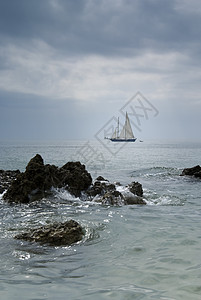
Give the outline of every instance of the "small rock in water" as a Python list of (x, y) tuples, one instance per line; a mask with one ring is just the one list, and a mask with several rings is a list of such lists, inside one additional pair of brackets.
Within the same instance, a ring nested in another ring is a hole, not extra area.
[(108, 180), (103, 178), (102, 176), (98, 176), (96, 179), (96, 181), (108, 181)]
[(201, 167), (198, 165), (190, 168), (187, 168), (183, 169), (182, 174), (181, 172), (181, 176), (185, 176), (185, 175), (189, 176), (193, 176), (197, 178), (200, 178), (201, 180)]
[(104, 205), (113, 205), (117, 206), (128, 205), (147, 205), (146, 201), (142, 198), (143, 194), (143, 192), (142, 185), (138, 182), (133, 182), (129, 185), (125, 187), (126, 186), (121, 186), (121, 184), (119, 183), (113, 184), (101, 177), (100, 178), (98, 177), (94, 183), (94, 184), (90, 186), (86, 193), (90, 198), (90, 200), (100, 203)]
[(129, 184), (129, 188), (130, 192), (131, 192), (135, 195), (142, 197), (143, 196), (143, 192), (142, 185), (138, 182), (131, 182), (133, 183)]
[(124, 204), (129, 205), (145, 205), (147, 204), (143, 198), (139, 196), (134, 195), (131, 197), (125, 197), (125, 199)]
[(113, 190), (114, 191), (106, 192), (104, 195), (101, 200), (102, 204), (109, 205), (122, 205), (124, 202), (124, 198), (123, 196), (119, 191)]
[(110, 183), (108, 182), (110, 181), (103, 179), (105, 180), (99, 180), (98, 178), (104, 178), (102, 177), (98, 177), (92, 186), (86, 191), (88, 192), (86, 192), (89, 197), (95, 197), (97, 195), (103, 196), (106, 192), (114, 191), (115, 189), (115, 185)]
[(28, 232), (20, 234), (16, 236), (15, 235), (15, 239), (19, 239), (32, 242), (38, 242), (42, 244), (48, 244), (52, 246), (69, 246), (73, 244), (82, 240), (84, 233), (83, 229), (76, 221), (72, 220), (71, 220), (64, 223), (55, 223), (51, 225), (44, 226), (34, 229), (32, 229)]

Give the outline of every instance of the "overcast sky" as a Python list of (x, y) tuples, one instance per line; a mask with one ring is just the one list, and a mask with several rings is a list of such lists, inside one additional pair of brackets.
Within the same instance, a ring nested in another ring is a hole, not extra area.
[(0, 139), (90, 139), (114, 116), (122, 115), (119, 111), (137, 92), (141, 93), (155, 109), (156, 114), (150, 114), (148, 118), (142, 115), (140, 128), (134, 127), (135, 135), (141, 138), (196, 139), (200, 141), (201, 116), (201, 0), (44, 0), (0, 0)]

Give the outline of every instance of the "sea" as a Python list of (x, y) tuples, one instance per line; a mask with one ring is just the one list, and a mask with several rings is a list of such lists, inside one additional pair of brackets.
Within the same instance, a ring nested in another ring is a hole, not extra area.
[[(29, 160), (38, 153), (43, 157), (45, 164), (53, 164), (60, 167), (69, 161), (78, 160), (85, 164), (87, 170), (91, 173), (93, 180), (100, 175), (112, 182), (120, 182), (123, 187), (134, 181), (142, 183), (144, 193), (143, 197), (148, 205), (120, 205), (112, 206), (75, 198), (63, 189), (54, 189), (52, 195), (39, 201), (28, 204), (14, 205), (7, 204), (0, 194), (0, 297), (4, 300), (46, 300), (95, 300), (109, 299), (122, 300), (180, 300), (201, 300), (201, 180), (186, 176), (180, 176), (184, 168), (192, 167), (201, 163), (201, 142), (170, 141), (138, 140), (134, 143), (113, 143), (109, 141), (91, 140), (85, 141), (71, 140), (67, 141), (0, 141), (0, 169), (24, 171)], [(56, 221), (63, 222), (73, 218), (82, 225), (85, 231), (85, 235), (82, 241), (69, 247), (55, 247), (13, 239), (15, 235), (29, 229), (52, 223)]]

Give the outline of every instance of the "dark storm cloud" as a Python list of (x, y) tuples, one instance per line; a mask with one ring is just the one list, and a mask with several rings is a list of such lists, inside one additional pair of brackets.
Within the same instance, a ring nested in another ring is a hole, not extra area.
[(116, 1), (62, 0), (46, 1), (36, 0), (32, 1), (22, 0), (7, 0), (0, 2), (0, 26), (1, 38), (30, 41), (33, 39), (41, 39), (56, 49), (61, 52), (74, 54), (89, 53), (93, 53), (107, 55), (115, 54), (122, 55), (132, 55), (138, 52), (146, 51), (151, 49), (157, 52), (172, 51), (181, 51), (192, 50), (194, 43), (200, 38), (201, 30), (201, 19), (199, 15), (195, 13), (176, 9), (176, 1), (172, 0), (167, 1), (163, 0), (134, 0)]

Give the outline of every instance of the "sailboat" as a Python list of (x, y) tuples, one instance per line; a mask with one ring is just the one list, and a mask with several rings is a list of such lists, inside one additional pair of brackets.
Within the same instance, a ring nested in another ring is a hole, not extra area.
[(135, 142), (137, 138), (135, 138), (132, 130), (129, 118), (127, 112), (126, 113), (126, 118), (125, 123), (119, 135), (119, 117), (118, 120), (117, 127), (114, 132), (111, 138), (108, 138), (113, 142)]

